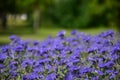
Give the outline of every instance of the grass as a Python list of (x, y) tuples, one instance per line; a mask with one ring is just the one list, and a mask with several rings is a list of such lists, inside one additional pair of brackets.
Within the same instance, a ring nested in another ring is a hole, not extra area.
[[(73, 30), (71, 29), (67, 29), (59, 28), (55, 28), (49, 27), (51, 28), (47, 27), (48, 28), (44, 27), (41, 27), (38, 31), (37, 33), (33, 33), (31, 29), (29, 27), (21, 26), (23, 27), (18, 26), (20, 27), (12, 28), (11, 30), (11, 28), (7, 30), (4, 32), (0, 32), (0, 45), (6, 44), (10, 42), (9, 37), (10, 35), (15, 34), (21, 37), (23, 38), (21, 39), (25, 39), (38, 40), (43, 40), (49, 36), (49, 35), (56, 36), (56, 35), (58, 32), (58, 31), (62, 30), (66, 30), (67, 35), (69, 35), (69, 33)], [(97, 34), (101, 32), (102, 31), (108, 30), (108, 28), (102, 28), (104, 27), (100, 28), (96, 28), (86, 29), (77, 30), (79, 31), (94, 35), (95, 34)]]
[[(46, 26), (42, 26), (38, 29), (36, 33), (33, 32), (32, 27), (28, 25), (25, 21), (19, 21), (21, 20), (15, 21), (10, 19), (8, 22), (8, 29), (6, 30), (2, 30), (0, 27), (0, 45), (8, 44), (10, 42), (9, 37), (9, 36), (14, 34), (19, 36), (23, 38), (21, 39), (25, 39), (38, 40), (43, 40), (49, 36), (49, 35), (56, 36), (57, 33), (61, 30), (66, 30), (67, 35), (69, 35), (69, 34), (72, 30), (73, 29), (68, 29), (60, 28), (57, 26), (52, 26), (48, 25)], [(92, 35), (100, 33), (101, 31), (105, 31), (109, 29), (104, 27), (100, 27), (98, 28), (83, 29), (79, 29), (78, 31), (84, 32), (89, 34), (93, 34)]]

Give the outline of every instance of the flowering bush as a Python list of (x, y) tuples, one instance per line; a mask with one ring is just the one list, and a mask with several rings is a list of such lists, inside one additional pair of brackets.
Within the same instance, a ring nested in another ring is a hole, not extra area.
[(37, 41), (23, 40), (18, 37), (14, 35), (10, 36), (11, 41), (8, 45), (2, 46), (0, 48), (0, 79), (3, 80), (119, 80), (120, 78), (120, 35), (111, 30), (106, 31), (94, 36), (93, 36), (73, 30), (71, 33), (71, 36), (67, 37), (65, 35), (65, 31), (60, 31), (55, 38), (49, 36), (46, 40), (42, 41)]

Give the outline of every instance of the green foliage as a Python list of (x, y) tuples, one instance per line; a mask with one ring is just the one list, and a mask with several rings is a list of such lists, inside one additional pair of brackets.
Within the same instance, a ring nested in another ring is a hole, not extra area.
[[(81, 28), (87, 28), (93, 26), (110, 26), (114, 24), (115, 24), (115, 18), (116, 20), (115, 16), (117, 11), (118, 13), (118, 10), (116, 10), (116, 3), (119, 1), (109, 0), (57, 0), (54, 4), (52, 8), (48, 8), (48, 13), (50, 14), (49, 16), (51, 16), (50, 18), (53, 22), (54, 23), (59, 24), (59, 25), (64, 27)], [(48, 16), (48, 15), (45, 15), (47, 16)]]
[(120, 18), (118, 17), (120, 14), (120, 1), (118, 0), (5, 0), (0, 0), (0, 3), (3, 3), (0, 6), (0, 10), (1, 12), (5, 11), (9, 13), (24, 13), (28, 14), (28, 18), (30, 19), (30, 25), (33, 21), (33, 14), (36, 8), (40, 10), (40, 21), (41, 21), (40, 23), (45, 21), (45, 24), (50, 21), (51, 22), (54, 24), (57, 24), (57, 26), (62, 26), (68, 28), (86, 28), (96, 26), (119, 26), (119, 22)]

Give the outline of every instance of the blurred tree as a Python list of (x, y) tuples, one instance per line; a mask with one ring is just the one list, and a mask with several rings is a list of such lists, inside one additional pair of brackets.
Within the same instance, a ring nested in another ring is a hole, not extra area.
[(17, 9), (16, 8), (16, 0), (0, 0), (0, 4), (1, 2), (0, 7), (0, 16), (2, 24), (2, 28), (5, 29), (7, 29), (7, 14), (10, 13), (15, 13)]
[(116, 25), (119, 32), (120, 32), (120, 0), (115, 0), (116, 2), (115, 6), (116, 8)]
[(51, 4), (53, 0), (21, 0), (21, 3), (23, 8), (26, 13), (27, 11), (28, 17), (28, 18), (31, 17), (33, 21), (33, 31), (34, 29), (35, 33), (40, 25), (40, 21), (41, 13), (45, 10), (47, 5)]
[[(54, 6), (53, 11), (53, 21), (56, 22), (62, 26), (67, 27), (75, 27), (73, 26), (80, 28), (88, 27), (89, 26), (90, 28), (90, 25), (93, 19), (97, 18), (98, 17), (102, 14), (103, 16), (105, 9), (105, 5), (103, 5), (99, 4), (98, 0), (57, 0), (57, 1)], [(95, 23), (103, 22), (99, 20), (97, 20), (99, 21)]]
[[(110, 26), (117, 27), (117, 30), (120, 31), (120, 0), (103, 0), (101, 4), (103, 4), (105, 7), (104, 15), (105, 14), (103, 17), (103, 18), (106, 17), (107, 21), (106, 23)], [(99, 0), (99, 1), (100, 1), (101, 0)]]
[(0, 15), (2, 20), (2, 24), (4, 24), (1, 26), (5, 29), (6, 28), (7, 18), (7, 14), (19, 14), (26, 13), (28, 15), (28, 19), (34, 20), (33, 21), (33, 29), (36, 31), (38, 28), (40, 22), (40, 18), (41, 12), (43, 12), (47, 7), (46, 6), (52, 3), (53, 0), (0, 0), (1, 5), (0, 6)]
[(120, 4), (119, 0), (55, 0), (54, 7), (52, 7), (52, 11), (50, 8), (50, 14), (52, 21), (58, 25), (65, 27), (70, 27), (74, 28), (72, 27), (79, 28), (86, 28), (98, 26), (115, 26), (117, 24), (119, 27), (119, 21), (118, 17), (120, 12), (119, 8)]
[(48, 18), (54, 22), (52, 23), (54, 23), (61, 26), (65, 27), (80, 28), (88, 28), (92, 26), (106, 26), (117, 25), (117, 26), (119, 30), (120, 24), (120, 4), (119, 6), (120, 2), (119, 0), (9, 0), (3, 1), (5, 0), (0, 0), (0, 3), (2, 3), (0, 6), (0, 13), (2, 21), (3, 28), (6, 28), (7, 17), (6, 16), (8, 13), (13, 14), (17, 14), (17, 13), (21, 14), (22, 13), (26, 13), (28, 16), (28, 20), (31, 21), (31, 22), (33, 26), (33, 29), (36, 33), (36, 31), (40, 25), (41, 19), (42, 18), (46, 19), (45, 21), (45, 23)]

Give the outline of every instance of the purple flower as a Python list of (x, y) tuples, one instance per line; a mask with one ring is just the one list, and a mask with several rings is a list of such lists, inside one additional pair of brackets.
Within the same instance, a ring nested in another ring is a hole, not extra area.
[(105, 64), (103, 63), (98, 63), (98, 67), (103, 68), (105, 67)]
[(45, 71), (43, 67), (41, 66), (37, 66), (39, 67), (34, 67), (33, 70), (36, 74), (37, 73)]
[(35, 50), (34, 48), (29, 48), (28, 46), (27, 51), (30, 52), (31, 52)]
[(109, 61), (105, 63), (100, 63), (97, 65), (101, 68), (106, 68), (104, 67), (111, 68), (113, 67), (115, 63), (113, 61)]
[(49, 74), (47, 77), (46, 75), (46, 80), (55, 80), (56, 78), (56, 73), (53, 73)]
[(113, 70), (107, 70), (104, 72), (108, 73), (108, 74), (113, 72)]
[(22, 77), (22, 80), (38, 80), (39, 79), (39, 75), (38, 74), (33, 72), (34, 73), (31, 73), (27, 74)]
[(92, 71), (92, 68), (86, 67), (84, 69), (83, 67), (80, 71), (81, 74), (88, 73)]
[(115, 63), (112, 61), (107, 61), (109, 62), (105, 63), (105, 66), (109, 68), (113, 67)]
[(68, 72), (64, 78), (64, 80), (73, 80), (73, 76), (71, 72)]
[(4, 68), (5, 66), (2, 64), (0, 64), (0, 69)]
[(95, 70), (96, 73), (101, 76), (105, 74), (100, 70)]
[(114, 54), (110, 55), (111, 60), (115, 61), (116, 60), (120, 57), (119, 56), (115, 54), (113, 55)]
[(33, 43), (35, 46), (39, 44), (39, 41), (34, 41)]
[(52, 70), (52, 66), (50, 64), (46, 64), (48, 65), (45, 65), (45, 69), (50, 70)]
[(10, 71), (10, 73), (9, 73), (11, 76), (13, 78), (19, 75), (18, 74), (16, 71)]
[(27, 66), (31, 66), (33, 63), (33, 61), (29, 59), (27, 59), (23, 61), (21, 65), (23, 68)]
[(78, 31), (77, 30), (73, 30), (72, 32), (71, 30), (71, 35), (76, 35)]
[(108, 78), (113, 79), (117, 76), (114, 74), (113, 74)]
[(83, 37), (83, 41), (88, 42), (91, 40), (91, 36), (89, 35)]
[(7, 46), (2, 46), (1, 51), (3, 53), (7, 52), (10, 48), (10, 46), (6, 45)]
[(111, 38), (114, 34), (114, 31), (113, 30), (109, 30), (105, 32), (105, 36), (111, 36)]
[(80, 68), (77, 66), (73, 66), (69, 68), (69, 71), (79, 70)]
[(82, 33), (75, 30), (71, 32), (71, 36), (69, 37), (65, 36), (65, 30), (61, 31), (57, 34), (57, 37), (47, 38), (46, 40), (42, 41), (22, 40), (18, 37), (15, 35), (10, 36), (11, 41), (10, 44), (3, 46), (0, 47), (0, 73), (3, 73), (0, 77), (2, 79), (8, 80), (7, 76), (11, 79), (16, 79), (19, 77), (23, 80), (57, 80), (61, 79), (66, 80), (72, 80), (76, 79), (81, 80), (98, 80), (102, 79), (103, 80), (107, 78), (111, 80), (114, 79), (118, 79), (119, 75), (120, 67), (119, 69), (120, 55), (120, 40), (119, 36), (114, 31), (110, 30), (99, 34), (94, 36), (92, 36), (88, 34)]
[(17, 52), (21, 52), (24, 51), (24, 47), (22, 46), (17, 46), (13, 49)]
[(88, 53), (94, 52), (98, 50), (98, 47), (97, 46), (93, 46), (88, 49)]
[(7, 57), (8, 56), (4, 53), (2, 53), (4, 54), (0, 53), (0, 61), (2, 61), (6, 59)]
[(116, 52), (120, 52), (120, 46), (114, 46), (112, 49), (113, 54), (118, 53)]
[(10, 63), (9, 68), (12, 70), (17, 70), (18, 64), (19, 63), (14, 61)]
[(20, 37), (19, 37), (15, 35), (11, 35), (9, 38), (11, 39), (9, 40), (15, 41), (20, 40)]
[(18, 37), (15, 35), (11, 35), (9, 38), (12, 40), (16, 39)]
[(62, 31), (58, 32), (57, 36), (60, 37), (64, 37), (66, 33), (63, 29)]
[(92, 77), (91, 80), (100, 80), (98, 76), (94, 77)]
[(113, 37), (114, 35), (114, 31), (113, 30), (109, 30), (105, 32), (103, 32), (100, 34), (99, 35), (99, 36), (104, 37), (109, 37), (107, 36)]
[(44, 58), (46, 59), (41, 59), (39, 60), (39, 64), (42, 63), (46, 63), (50, 61), (50, 59), (48, 58)]

